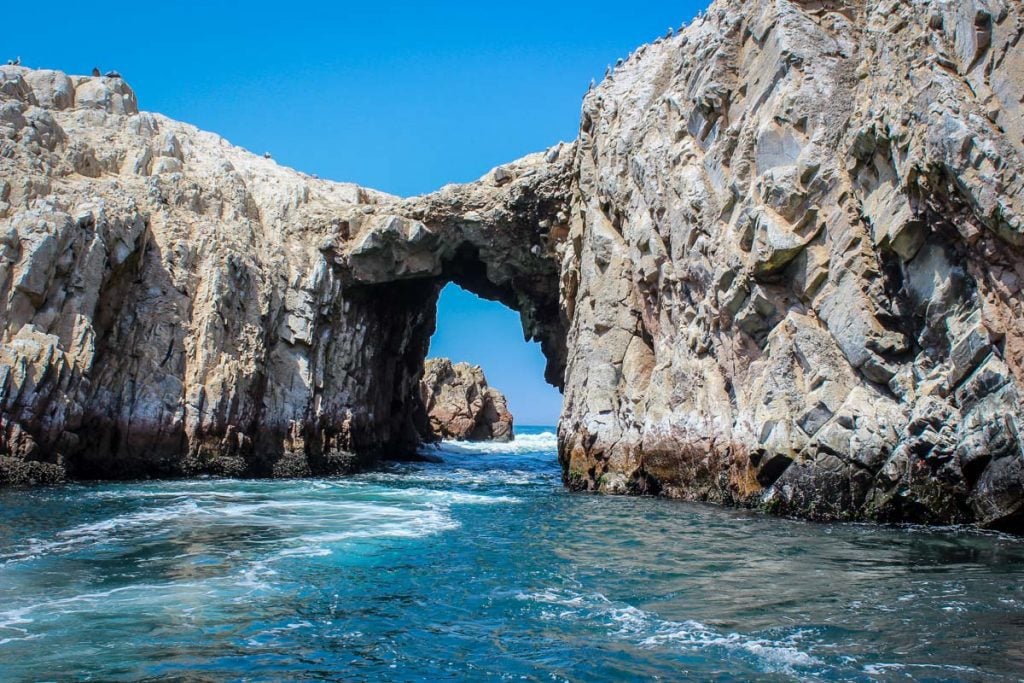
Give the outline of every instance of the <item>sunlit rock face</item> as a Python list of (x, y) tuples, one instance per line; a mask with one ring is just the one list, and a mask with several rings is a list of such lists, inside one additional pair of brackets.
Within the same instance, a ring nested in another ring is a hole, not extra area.
[(206, 473), (246, 476), (292, 476), (349, 471), (383, 456), (406, 456), (420, 444), (420, 381), (441, 287), (449, 280), (520, 310), (527, 334), (540, 340), (552, 361), (547, 375), (558, 383), (564, 370), (566, 328), (559, 308), (557, 266), (547, 253), (548, 232), (565, 228), (571, 157), (555, 149), (494, 171), (478, 184), (408, 201), (352, 185), (326, 182), (279, 166), (190, 126), (138, 110), (134, 92), (119, 78), (70, 77), (58, 72), (0, 68), (0, 483), (52, 482), (71, 477), (179, 476)]
[(561, 276), (570, 333), (560, 453), (568, 485), (578, 489), (641, 493), (755, 506), (799, 516), (933, 522), (971, 522), (1022, 529), (1024, 470), (1020, 441), (1024, 322), (1020, 289), (1024, 276), (1024, 13), (1015, 1), (720, 0), (681, 34), (640, 48), (585, 98), (574, 172), (574, 203)]
[(340, 471), (415, 448), (425, 412), (419, 384), (440, 288), (449, 281), (520, 311), (526, 338), (542, 342), (549, 382), (565, 389), (559, 451), (567, 486), (611, 493), (644, 493), (757, 507), (811, 518), (971, 523), (1024, 529), (1024, 456), (1020, 445), (1024, 274), (1024, 10), (1013, 0), (720, 0), (684, 31), (639, 48), (584, 98), (579, 139), (497, 168), (478, 181), (407, 200), (298, 174), (183, 124), (138, 111), (134, 93), (119, 79), (92, 79), (10, 67), (0, 85), (0, 481), (27, 482), (81, 476), (217, 473), (284, 475)]
[(430, 441), (442, 440), (479, 441), (510, 441), (513, 437), (513, 417), (509, 410), (505, 396), (496, 388), (489, 386), (482, 368), (464, 362), (454, 363), (446, 358), (431, 358), (426, 361), (423, 378), (420, 385), (421, 395), (427, 420), (424, 439)]

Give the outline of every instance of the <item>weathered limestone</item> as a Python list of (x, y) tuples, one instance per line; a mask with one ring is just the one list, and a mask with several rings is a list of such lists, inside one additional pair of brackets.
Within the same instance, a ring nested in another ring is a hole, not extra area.
[(453, 364), (448, 358), (427, 359), (420, 387), (423, 404), (428, 420), (428, 428), (423, 436), (428, 441), (447, 439), (470, 441), (510, 441), (513, 437), (513, 417), (509, 411), (506, 398), (499, 390), (489, 386), (481, 368), (462, 362)]
[(526, 332), (540, 339), (552, 361), (548, 376), (559, 379), (564, 371), (565, 328), (558, 302), (557, 267), (533, 226), (565, 212), (571, 153), (556, 164), (535, 154), (472, 186), (446, 188), (431, 197), (406, 201), (358, 186), (319, 181), (232, 146), (218, 137), (138, 109), (134, 93), (120, 78), (69, 77), (56, 72), (4, 66), (0, 71), (0, 483), (52, 482), (71, 477), (183, 476), (207, 473), (247, 476), (286, 476), (349, 471), (378, 457), (407, 455), (419, 445), (420, 379), (441, 287), (450, 280), (521, 310)]
[(584, 99), (572, 217), (561, 268), (563, 297), (571, 322), (560, 447), (566, 480), (573, 487), (614, 492), (643, 492), (759, 507), (814, 518), (979, 523), (1024, 528), (1024, 461), (1019, 440), (1022, 325), (1020, 285), (1024, 236), (1024, 44), (1024, 11), (1010, 0), (813, 0), (721, 0), (678, 36), (642, 48)]
[(547, 380), (565, 390), (559, 453), (569, 487), (613, 493), (645, 493), (749, 506), (812, 518), (969, 523), (1024, 531), (1024, 457), (1020, 441), (1024, 338), (1024, 48), (1024, 10), (1013, 0), (719, 0), (687, 29), (637, 50), (584, 98), (579, 139), (500, 167), (478, 181), (407, 200), (297, 174), (187, 126), (138, 111), (134, 95), (120, 79), (90, 79), (7, 66), (0, 87), (0, 480), (51, 481), (62, 477), (208, 473), (269, 474), (344, 471), (368, 459), (414, 449), (424, 411), (418, 385), (440, 287), (449, 280), (520, 311), (526, 337), (539, 340), (548, 359)]
[(374, 211), (391, 197), (353, 186), (319, 182), (237, 149), (217, 137), (137, 109), (134, 95), (121, 79), (69, 77), (6, 66), (0, 72), (0, 380), (0, 482), (51, 481), (66, 476), (115, 477), (211, 473), (259, 475), (346, 471), (379, 450), (406, 452), (418, 444), (412, 405), (432, 320), (436, 288), (389, 284), (377, 294), (345, 293), (320, 247), (346, 225), (346, 217)]

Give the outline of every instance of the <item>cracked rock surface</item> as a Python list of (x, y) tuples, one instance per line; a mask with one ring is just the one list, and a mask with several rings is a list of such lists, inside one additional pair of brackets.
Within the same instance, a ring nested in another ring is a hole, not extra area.
[(641, 48), (585, 98), (577, 151), (572, 219), (560, 278), (571, 327), (560, 448), (567, 483), (575, 488), (635, 492), (753, 506), (809, 518), (978, 523), (1021, 529), (1024, 500), (1024, 462), (1021, 451), (1022, 278), (1024, 233), (1024, 12), (1011, 0), (720, 0), (679, 35)]
[(513, 417), (509, 411), (506, 398), (499, 390), (488, 385), (482, 368), (464, 362), (452, 363), (448, 358), (433, 358), (426, 361), (421, 387), (421, 394), (429, 426), (423, 438), (430, 441), (446, 439), (465, 441), (510, 441), (513, 437)]
[(548, 375), (556, 382), (564, 370), (565, 328), (558, 303), (557, 264), (542, 250), (538, 222), (553, 226), (566, 207), (570, 154), (535, 155), (492, 172), (479, 183), (408, 201), (353, 185), (323, 181), (279, 166), (188, 125), (138, 110), (135, 95), (121, 78), (90, 78), (12, 66), (0, 68), (0, 484), (46, 483), (64, 479), (199, 475), (294, 476), (352, 471), (383, 456), (406, 456), (420, 445), (421, 378), (440, 289), (450, 280), (520, 310), (527, 335), (539, 339), (551, 359)]
[(67, 476), (230, 474), (285, 475), (349, 470), (378, 457), (415, 448), (424, 413), (419, 384), (440, 288), (450, 281), (520, 311), (525, 337), (539, 341), (548, 360), (546, 379), (564, 390), (559, 455), (568, 487), (612, 493), (644, 493), (747, 506), (811, 518), (977, 524), (1024, 530), (1024, 458), (1020, 440), (1024, 337), (1024, 10), (1013, 0), (719, 0), (680, 33), (639, 48), (584, 97), (578, 140), (499, 167), (478, 181), (407, 199), (304, 176), (181, 123), (140, 111), (125, 82), (4, 66), (0, 78), (0, 482), (52, 481)]

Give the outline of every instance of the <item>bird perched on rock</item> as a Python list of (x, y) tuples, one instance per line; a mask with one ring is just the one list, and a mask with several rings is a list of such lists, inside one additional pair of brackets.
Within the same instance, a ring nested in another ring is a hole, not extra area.
[(268, 151), (266, 152), (264, 152), (263, 157), (266, 159), (271, 159), (272, 157), (271, 153)]
[(91, 73), (92, 77), (100, 77), (101, 73), (98, 67), (93, 67), (93, 68)]
[(674, 28), (670, 26), (669, 28), (668, 26), (667, 32), (665, 36), (666, 38), (670, 38), (673, 37), (674, 33)]
[(8, 60), (7, 64), (9, 65), (16, 66), (20, 66), (21, 64), (21, 60), (20, 56), (14, 59)]
[(120, 78), (122, 77), (120, 73), (112, 70), (113, 71), (109, 71), (103, 76), (106, 78)]
[(594, 78), (593, 77), (590, 81), (588, 88), (588, 92), (593, 91), (596, 85), (596, 82)]

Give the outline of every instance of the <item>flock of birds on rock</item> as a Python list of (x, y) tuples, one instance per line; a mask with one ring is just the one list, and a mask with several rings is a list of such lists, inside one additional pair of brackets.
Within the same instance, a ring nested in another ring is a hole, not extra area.
[[(633, 56), (632, 52), (626, 59), (620, 58), (616, 61), (615, 65), (607, 65), (604, 77), (607, 79), (614, 75), (615, 71)], [(653, 42), (657, 43), (663, 39), (667, 40), (675, 36), (677, 31), (675, 28), (670, 26), (663, 37), (660, 37)], [(592, 79), (588, 88), (588, 92), (592, 90), (596, 87), (596, 81)], [(698, 12), (694, 21), (702, 20), (704, 17), (704, 12)], [(685, 23), (679, 27), (678, 32), (681, 34), (686, 27)]]
[[(119, 78), (123, 78), (119, 72), (112, 70), (102, 75), (98, 67), (94, 67), (91, 73), (92, 77)], [(7, 62), (7, 66), (21, 66), (22, 62), (20, 56), (13, 59), (9, 59)]]

